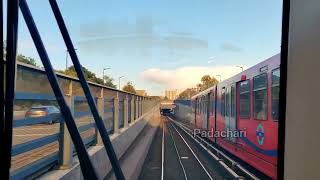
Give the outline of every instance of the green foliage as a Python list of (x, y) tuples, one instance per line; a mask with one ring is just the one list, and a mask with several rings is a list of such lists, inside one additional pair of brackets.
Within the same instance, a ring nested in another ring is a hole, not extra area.
[(201, 79), (201, 83), (196, 84), (197, 88), (189, 88), (180, 93), (178, 99), (191, 99), (191, 97), (195, 95), (199, 92), (209, 88), (213, 86), (214, 85), (218, 84), (219, 81), (213, 77), (210, 77), (210, 75), (204, 75)]
[[(95, 83), (107, 86), (112, 88), (116, 88), (116, 86), (113, 81), (114, 81), (111, 77), (105, 76), (104, 77), (105, 81), (104, 82), (102, 78), (98, 78), (95, 73), (92, 72), (86, 68), (82, 66), (82, 70), (84, 74), (86, 80)], [(61, 70), (57, 70), (57, 72), (70, 76), (75, 77), (77, 77), (77, 74), (75, 70), (74, 66), (70, 66), (67, 70), (63, 71)]]
[(104, 77), (104, 82), (105, 80), (104, 85), (110, 87), (117, 89), (116, 88), (118, 87), (114, 84), (113, 80), (114, 82), (114, 79), (106, 75)]
[(192, 99), (190, 98), (198, 93), (198, 92), (196, 88), (190, 88), (186, 89), (182, 92), (179, 94), (178, 99)]
[(17, 61), (31, 65), (36, 66), (37, 66), (37, 64), (35, 60), (35, 59), (21, 55), (17, 55)]
[(127, 83), (122, 89), (123, 91), (130, 92), (135, 94), (136, 92), (134, 87), (131, 82), (127, 82)]
[[(116, 88), (117, 87), (114, 83), (114, 79), (110, 77), (106, 76), (104, 76), (104, 82), (102, 78), (98, 78), (95, 73), (91, 72), (91, 71), (84, 67), (82, 67), (82, 70), (87, 81), (91, 81), (91, 82), (107, 86), (112, 88)], [(17, 54), (17, 61), (31, 65), (36, 66), (38, 66), (34, 58), (24, 56), (24, 55), (19, 54), (18, 56)], [(74, 66), (70, 66), (67, 70), (55, 70), (56, 72), (70, 76), (75, 77), (77, 77), (77, 74), (75, 70)], [(7, 43), (3, 42), (3, 52), (5, 58), (6, 56), (6, 44)]]
[[(36, 59), (32, 59), (34, 58), (23, 56), (25, 55), (18, 54), (16, 58), (17, 61), (27, 64), (35, 66), (38, 66), (35, 60)], [(3, 57), (6, 58), (6, 44), (7, 43), (3, 42)]]
[(214, 77), (210, 77), (210, 75), (204, 75), (201, 79), (201, 84), (198, 85), (198, 89), (199, 87), (201, 92), (202, 91), (209, 88), (210, 87), (214, 85), (218, 84), (219, 81), (215, 78)]

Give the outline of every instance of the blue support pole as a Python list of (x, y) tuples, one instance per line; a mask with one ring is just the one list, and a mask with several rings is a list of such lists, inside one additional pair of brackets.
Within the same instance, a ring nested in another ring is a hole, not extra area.
[(3, 53), (4, 49), (3, 42), (4, 44), (3, 37), (3, 1), (1, 0), (0, 3), (0, 12), (1, 16), (0, 29), (1, 47), (2, 49), (0, 53), (0, 95), (1, 95), (0, 100), (0, 168), (1, 174), (4, 174), (5, 168), (5, 164), (4, 157), (5, 159), (4, 150), (4, 141), (5, 137), (4, 130), (4, 99), (4, 65), (5, 67), (4, 59), (4, 55)]
[(100, 116), (96, 107), (95, 102), (91, 94), (90, 90), (83, 73), (82, 71), (82, 67), (77, 56), (76, 52), (69, 34), (64, 21), (57, 3), (56, 0), (49, 0), (51, 7), (57, 22), (62, 35), (73, 63), (78, 76), (85, 95), (88, 103), (96, 124), (98, 130), (102, 138), (103, 143), (107, 152), (109, 158), (117, 179), (119, 180), (123, 180), (125, 179), (114, 150), (108, 134), (103, 122)]
[(8, 0), (7, 17), (7, 34), (6, 61), (7, 59), (6, 68), (6, 80), (5, 85), (6, 83), (5, 102), (5, 113), (4, 130), (3, 128), (4, 134), (4, 138), (2, 143), (4, 144), (3, 156), (1, 160), (4, 164), (3, 171), (2, 177), (5, 179), (10, 179), (11, 156), (12, 146), (12, 132), (13, 110), (14, 101), (15, 87), (15, 83), (16, 61), (17, 39), (18, 25), (18, 0)]
[(58, 81), (53, 68), (50, 61), (41, 38), (26, 1), (27, 0), (20, 0), (19, 4), (26, 23), (31, 35), (39, 55), (41, 59), (47, 74), (47, 77), (50, 83), (59, 105), (66, 124), (71, 137), (78, 155), (81, 168), (84, 179), (98, 179), (97, 175), (91, 162), (76, 125), (70, 109), (66, 102), (66, 101), (58, 83)]

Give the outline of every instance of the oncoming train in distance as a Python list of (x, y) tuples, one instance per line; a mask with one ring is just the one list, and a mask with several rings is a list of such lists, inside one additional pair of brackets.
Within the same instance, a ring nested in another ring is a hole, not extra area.
[(211, 137), (210, 139), (224, 149), (273, 179), (277, 178), (277, 166), (278, 122), (279, 113), (278, 110), (279, 103), (280, 65), (280, 53), (234, 76), (221, 82), (214, 86), (192, 97), (192, 112), (194, 116), (194, 123), (196, 127), (204, 130), (216, 132), (237, 131), (245, 131), (247, 136), (235, 137)]

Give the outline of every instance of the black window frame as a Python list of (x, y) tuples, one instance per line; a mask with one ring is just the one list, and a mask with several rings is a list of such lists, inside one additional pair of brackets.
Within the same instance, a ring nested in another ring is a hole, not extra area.
[(216, 107), (215, 100), (215, 94), (213, 91), (211, 95), (210, 94), (211, 99), (211, 103), (210, 101), (211, 105), (210, 104), (211, 111), (211, 115), (214, 115), (215, 113), (215, 105)]
[[(253, 77), (252, 81), (253, 85), (252, 91), (253, 109), (253, 119), (256, 120), (263, 121), (267, 121), (268, 119), (269, 113), (268, 102), (269, 104), (268, 95), (269, 95), (268, 92), (268, 74), (269, 73), (266, 72), (262, 73)], [(255, 92), (260, 91), (262, 90), (265, 90), (266, 94), (267, 105), (266, 114), (266, 118), (264, 119), (259, 119), (255, 117)], [(265, 87), (263, 87), (255, 88), (255, 84), (254, 82), (256, 78), (261, 76), (264, 75), (266, 76), (266, 82)]]
[(233, 84), (230, 88), (230, 112), (231, 110), (230, 115), (230, 117), (235, 118), (236, 116), (236, 89), (234, 85)]
[(221, 101), (220, 105), (221, 103), (220, 107), (221, 115), (224, 116), (225, 116), (225, 92), (226, 90), (224, 86), (221, 90), (221, 96), (220, 103)]
[(278, 119), (275, 119), (273, 113), (273, 89), (274, 87), (278, 87), (279, 89), (279, 93), (280, 91), (280, 77), (279, 77), (279, 81), (275, 84), (274, 83), (273, 74), (275, 71), (279, 71), (279, 76), (280, 76), (280, 67), (276, 68), (271, 71), (271, 112), (272, 120), (275, 121), (279, 121), (279, 105), (280, 93), (278, 96)]
[[(239, 118), (242, 119), (251, 119), (251, 111), (252, 113), (251, 106), (251, 83), (250, 79), (247, 79), (247, 80), (240, 82), (239, 99)], [(241, 105), (241, 95), (243, 95), (244, 94), (248, 94), (248, 107), (249, 105), (248, 112), (248, 116), (244, 117), (243, 115), (242, 117), (241, 110), (242, 110)], [(247, 89), (244, 91), (242, 91), (241, 86), (242, 83), (244, 83), (247, 82), (248, 89)]]

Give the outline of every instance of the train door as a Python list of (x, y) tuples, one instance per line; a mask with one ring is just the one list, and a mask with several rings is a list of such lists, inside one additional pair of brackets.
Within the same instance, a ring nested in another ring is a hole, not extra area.
[(194, 124), (196, 127), (197, 123), (197, 115), (199, 107), (198, 106), (198, 98), (196, 98), (195, 101), (195, 107), (194, 120)]
[[(230, 91), (229, 95), (230, 93), (230, 103), (229, 110), (230, 108), (229, 125), (229, 130), (234, 132), (235, 131), (237, 130), (236, 115), (236, 90), (235, 85), (231, 85)], [(236, 138), (232, 136), (228, 138), (230, 139), (230, 140), (235, 143), (236, 142)]]
[[(224, 115), (224, 125), (225, 123), (224, 129), (226, 133), (229, 129), (230, 123), (230, 112), (229, 108), (230, 104), (230, 95), (229, 88), (227, 87), (225, 87), (224, 92), (225, 93), (224, 98), (224, 103), (225, 101), (224, 106), (225, 104), (224, 110), (225, 108)], [(229, 140), (228, 136), (225, 138)]]
[[(236, 86), (232, 85), (229, 87), (225, 88), (225, 130), (226, 132), (231, 131), (236, 131), (237, 126), (236, 123), (235, 109), (236, 105), (235, 87)], [(236, 138), (228, 135), (231, 133), (227, 133), (228, 136), (227, 137), (226, 139), (232, 142), (236, 142)]]
[(203, 129), (207, 128), (207, 112), (206, 114), (207, 110), (207, 97), (206, 95), (202, 97), (203, 108), (202, 111), (202, 128), (205, 128)]
[(206, 129), (209, 129), (209, 125), (210, 121), (209, 122), (211, 109), (212, 95), (211, 94), (213, 93), (208, 93), (207, 96), (207, 104), (206, 117), (207, 115), (206, 120), (207, 122)]

